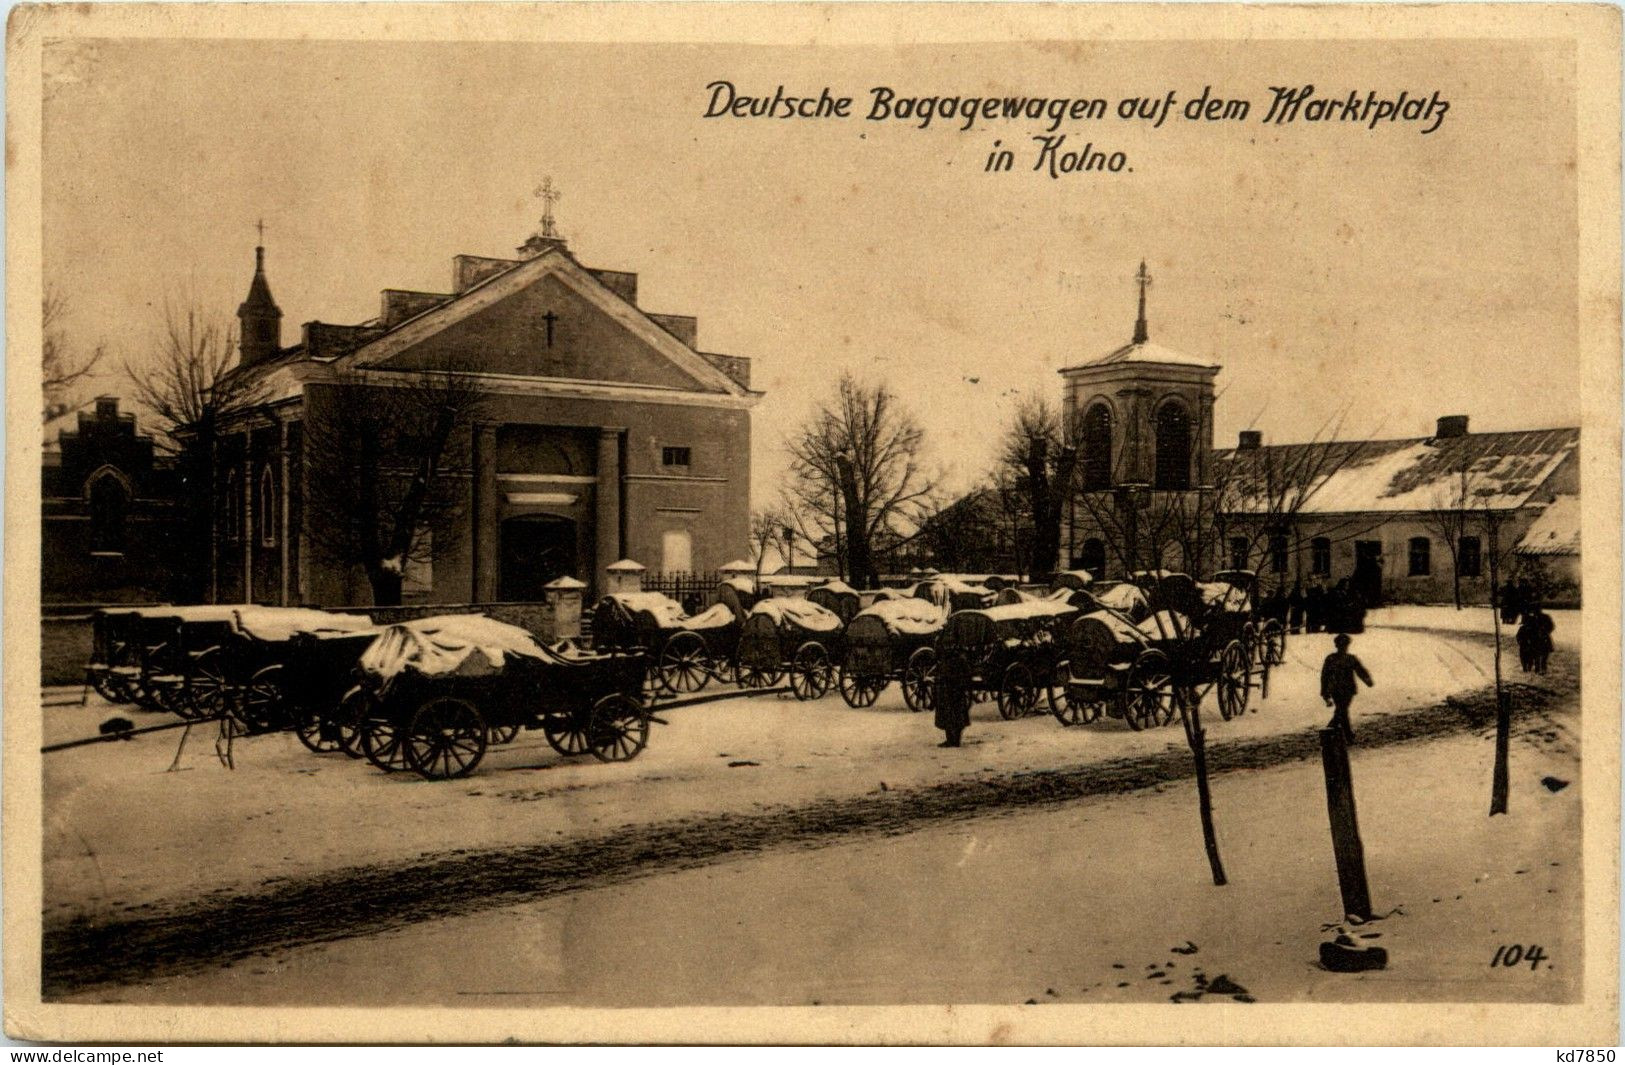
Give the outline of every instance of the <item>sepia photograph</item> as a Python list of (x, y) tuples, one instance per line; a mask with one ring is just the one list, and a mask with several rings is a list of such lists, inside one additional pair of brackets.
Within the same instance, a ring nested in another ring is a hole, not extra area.
[(16, 7), (8, 24), (5, 964), (7, 1035), (26, 1040), (246, 1042), (1615, 1043), (1618, 1039), (1619, 683), (1619, 11), (1598, 6), (808, 5), (137, 5)]

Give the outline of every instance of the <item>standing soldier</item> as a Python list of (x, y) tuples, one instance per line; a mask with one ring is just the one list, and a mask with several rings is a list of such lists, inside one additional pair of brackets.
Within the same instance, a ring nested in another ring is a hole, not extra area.
[(1523, 607), (1519, 590), (1509, 576), (1501, 589), (1500, 602), (1502, 624), (1512, 624), (1517, 622)]
[(1287, 626), (1289, 631), (1294, 634), (1300, 632), (1304, 623), (1305, 601), (1301, 581), (1295, 581), (1293, 588), (1287, 600)]
[(1357, 691), (1356, 677), (1372, 688), (1374, 683), (1369, 673), (1357, 657), (1347, 652), (1352, 640), (1346, 633), (1340, 633), (1334, 637), (1335, 651), (1324, 660), (1321, 676), (1321, 694), (1327, 706), (1334, 707), (1334, 715), (1327, 727), (1340, 729), (1345, 742), (1353, 743), (1354, 739), (1349, 713), (1350, 705)]

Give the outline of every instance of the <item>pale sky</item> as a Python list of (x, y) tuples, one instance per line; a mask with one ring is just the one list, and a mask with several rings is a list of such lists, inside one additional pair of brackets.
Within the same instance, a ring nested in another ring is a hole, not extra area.
[[(770, 502), (784, 467), (782, 441), (846, 369), (890, 378), (926, 427), (930, 460), (963, 486), (988, 466), (1001, 424), (1022, 392), (1061, 393), (1056, 370), (1125, 344), (1134, 325), (1134, 269), (1149, 260), (1151, 339), (1222, 362), (1216, 436), (1223, 447), (1249, 426), (1278, 442), (1302, 439), (1352, 403), (1344, 435), (1425, 436), (1439, 414), (1469, 413), (1475, 431), (1579, 424), (1573, 55), (1555, 42), (1155, 42), (821, 48), (128, 40), (46, 46), (45, 279), (70, 299), (72, 338), (139, 358), (163, 298), (188, 292), (221, 315), (233, 314), (251, 279), (256, 218), (265, 219), (268, 273), (290, 344), (304, 321), (356, 322), (376, 315), (382, 287), (446, 291), (454, 253), (510, 256), (541, 213), (530, 192), (548, 174), (563, 191), (558, 224), (585, 265), (638, 272), (645, 310), (698, 315), (701, 348), (753, 358), (753, 385), (768, 392), (755, 413), (754, 502)], [(1214, 93), (1251, 99), (1256, 110), (1246, 123), (1100, 121), (1063, 126), (1070, 148), (1089, 143), (1128, 154), (1133, 173), (1049, 176), (1029, 171), (1044, 123), (934, 124), (703, 119), (707, 83), (725, 77), (750, 94), (837, 92), (862, 116), (875, 84), (906, 94), (1100, 96)], [(1263, 125), (1270, 86), (1313, 84), (1325, 93), (1442, 94), (1452, 106), (1442, 126)], [(1018, 153), (1015, 172), (982, 173), (995, 137)]]

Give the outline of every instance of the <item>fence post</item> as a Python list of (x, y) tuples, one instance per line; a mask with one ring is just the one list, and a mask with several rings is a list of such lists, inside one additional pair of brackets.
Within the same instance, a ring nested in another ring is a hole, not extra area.
[(1490, 815), (1508, 813), (1509, 785), (1509, 752), (1511, 693), (1502, 689), (1497, 692), (1497, 713), (1495, 751), (1492, 784), (1492, 801)]
[(1372, 916), (1361, 838), (1359, 834), (1348, 753), (1340, 729), (1328, 728), (1319, 730), (1331, 831), (1340, 889), (1345, 913), (1366, 920)]

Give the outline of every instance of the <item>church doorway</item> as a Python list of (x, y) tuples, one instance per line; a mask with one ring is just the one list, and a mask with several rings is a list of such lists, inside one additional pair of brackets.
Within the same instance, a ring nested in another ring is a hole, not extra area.
[(1351, 580), (1351, 589), (1364, 605), (1370, 608), (1380, 606), (1382, 601), (1382, 542), (1378, 540), (1356, 540), (1355, 545), (1355, 565)]
[(543, 587), (560, 576), (577, 576), (577, 527), (573, 520), (555, 515), (535, 514), (506, 519), (501, 526), (501, 558), (499, 599), (506, 602), (540, 601), (544, 596)]

